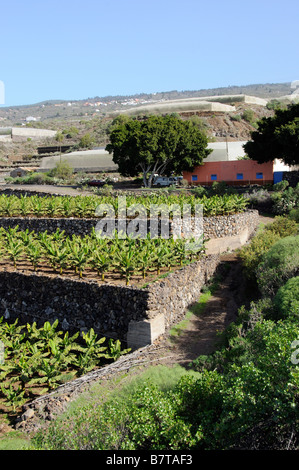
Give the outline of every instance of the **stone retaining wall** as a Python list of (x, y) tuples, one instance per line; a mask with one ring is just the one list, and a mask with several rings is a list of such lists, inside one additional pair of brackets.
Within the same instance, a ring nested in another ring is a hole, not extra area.
[[(86, 330), (92, 328), (101, 335), (120, 339), (134, 349), (151, 344), (156, 337), (164, 333), (165, 329), (183, 318), (187, 308), (197, 301), (200, 295), (200, 289), (214, 272), (219, 262), (219, 256), (206, 256), (202, 260), (195, 262), (172, 273), (162, 280), (149, 285), (146, 289), (113, 285), (101, 285), (96, 282), (91, 282), (80, 280), (74, 280), (60, 276), (54, 278), (36, 274), (27, 275), (17, 272), (0, 272), (0, 316), (4, 316), (7, 321), (13, 321), (18, 317), (20, 324), (36, 321), (40, 326), (46, 321), (52, 323), (58, 318), (60, 329), (71, 331)], [(147, 330), (146, 335), (138, 333), (140, 327)], [(154, 335), (152, 330), (154, 323), (156, 329)]]
[[(94, 328), (99, 335), (120, 339), (134, 349), (150, 344), (169, 327), (182, 319), (190, 306), (199, 299), (201, 288), (214, 273), (220, 261), (220, 253), (229, 249), (234, 249), (246, 242), (254, 232), (258, 224), (258, 210), (249, 210), (245, 212), (228, 216), (203, 217), (203, 229), (205, 238), (211, 238), (207, 245), (207, 255), (202, 259), (172, 273), (162, 280), (149, 285), (146, 289), (103, 284), (61, 277), (49, 277), (36, 274), (26, 275), (19, 272), (0, 272), (0, 315), (11, 320), (19, 318), (20, 322), (36, 322), (41, 325), (47, 320), (52, 322), (58, 318), (61, 328), (70, 331)], [(9, 218), (0, 217), (0, 226), (5, 228), (18, 226), (22, 230), (54, 232), (58, 229), (65, 231), (66, 235), (87, 235), (97, 224), (99, 219), (13, 217)]]
[[(96, 228), (99, 218), (48, 218), (26, 217), (0, 217), (0, 226), (6, 229), (9, 227), (14, 227), (18, 226), (20, 230), (24, 230), (29, 229), (29, 231), (42, 232), (46, 230), (50, 233), (54, 233), (57, 229), (64, 230), (66, 235), (72, 235), (74, 234), (83, 236), (90, 233), (93, 228)], [(221, 238), (240, 234), (244, 228), (248, 228), (249, 235), (256, 229), (258, 222), (258, 211), (250, 209), (244, 212), (225, 216), (203, 217), (203, 230), (205, 238)], [(171, 221), (170, 223), (170, 232), (171, 230)]]

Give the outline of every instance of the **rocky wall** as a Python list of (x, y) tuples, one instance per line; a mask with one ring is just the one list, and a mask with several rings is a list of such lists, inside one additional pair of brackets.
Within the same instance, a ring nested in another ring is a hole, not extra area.
[[(64, 230), (66, 235), (72, 235), (74, 234), (83, 236), (90, 233), (92, 229), (96, 228), (99, 218), (81, 218), (48, 218), (26, 217), (0, 217), (0, 226), (6, 229), (9, 227), (14, 227), (18, 226), (20, 230), (24, 230), (29, 229), (29, 231), (42, 232), (46, 230), (50, 233), (54, 233), (57, 229)], [(225, 216), (203, 217), (203, 222), (202, 226), (205, 238), (219, 238), (236, 235), (240, 234), (245, 227), (248, 227), (249, 233), (254, 231), (258, 224), (258, 210), (248, 210), (244, 212)], [(169, 233), (171, 233), (171, 221), (170, 223)]]
[(0, 316), (4, 315), (5, 321), (14, 321), (17, 317), (20, 323), (36, 322), (39, 327), (46, 321), (52, 323), (58, 318), (60, 329), (71, 331), (86, 330), (93, 328), (99, 335), (120, 339), (126, 343), (129, 325), (133, 323), (153, 320), (159, 315), (163, 315), (165, 327), (169, 327), (182, 319), (187, 309), (199, 299), (201, 288), (215, 271), (219, 261), (219, 256), (205, 256), (202, 260), (197, 261), (170, 274), (162, 280), (149, 284), (147, 288), (142, 289), (117, 285), (102, 285), (92, 281), (74, 280), (60, 276), (54, 278), (37, 274), (26, 275), (18, 272), (0, 272)]

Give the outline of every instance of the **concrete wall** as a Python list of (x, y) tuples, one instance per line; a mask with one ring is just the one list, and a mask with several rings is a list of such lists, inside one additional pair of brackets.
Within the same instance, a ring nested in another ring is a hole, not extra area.
[(97, 150), (92, 150), (73, 152), (67, 154), (63, 154), (60, 159), (60, 155), (57, 155), (48, 157), (44, 157), (41, 159), (40, 170), (42, 171), (46, 171), (55, 167), (57, 163), (61, 161), (65, 161), (72, 167), (74, 171), (117, 171), (118, 167), (112, 160), (113, 156), (111, 155), (103, 149), (95, 149)]
[(216, 102), (208, 101), (203, 100), (205, 99), (194, 98), (188, 99), (168, 100), (164, 102), (159, 102), (157, 103), (134, 107), (121, 112), (129, 115), (143, 113), (143, 112), (150, 113), (161, 113), (178, 112), (199, 111), (203, 112), (207, 111), (212, 112), (232, 112), (236, 110), (235, 106), (230, 105)]
[(12, 139), (15, 141), (22, 141), (26, 140), (30, 138), (34, 140), (40, 140), (48, 137), (51, 138), (55, 137), (57, 131), (42, 129), (26, 128), (24, 127), (20, 128), (16, 127), (12, 127)]

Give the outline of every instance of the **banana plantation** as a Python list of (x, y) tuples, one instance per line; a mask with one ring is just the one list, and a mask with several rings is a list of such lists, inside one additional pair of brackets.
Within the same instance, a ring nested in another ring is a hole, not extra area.
[(4, 346), (4, 356), (0, 364), (0, 406), (3, 402), (6, 409), (14, 411), (25, 402), (50, 391), (65, 382), (80, 376), (97, 367), (101, 366), (117, 359), (129, 350), (122, 349), (120, 341), (98, 336), (92, 328), (86, 332), (82, 332), (82, 337), (79, 338), (79, 331), (70, 337), (68, 332), (57, 331), (58, 321), (51, 324), (46, 321), (40, 329), (35, 324), (19, 325), (18, 320), (10, 324), (4, 321), (2, 316), (0, 322), (0, 333), (1, 341)]
[[(199, 259), (205, 253), (204, 240), (190, 249), (183, 238), (168, 237), (168, 238), (146, 236), (141, 238), (115, 232), (113, 237), (100, 237), (95, 228), (87, 235), (67, 235), (64, 230), (57, 229), (55, 233), (20, 230), (18, 226), (6, 228), (0, 227), (0, 269), (8, 271), (19, 270), (24, 273), (33, 272), (55, 276), (76, 276), (79, 280), (92, 278), (100, 283), (118, 282), (127, 286), (134, 283), (134, 278), (138, 278), (139, 286), (144, 287), (150, 282), (169, 272)], [(93, 330), (72, 336), (57, 330), (58, 321), (52, 324), (47, 322), (39, 329), (36, 324), (18, 325), (17, 320), (14, 324), (5, 323), (2, 316), (0, 320), (0, 348), (4, 346), (4, 360), (0, 360), (0, 406), (15, 410), (36, 395), (43, 394), (60, 384), (119, 357), (128, 351), (122, 349), (120, 341), (111, 339), (106, 343), (106, 338), (98, 338)], [(1, 194), (0, 199), (0, 218), (97, 218), (97, 208), (102, 204), (112, 207), (116, 218), (120, 209), (118, 197), (110, 196), (21, 196)], [(141, 204), (146, 210), (147, 218), (153, 205), (178, 205), (182, 210), (185, 204), (191, 206), (191, 214), (196, 214), (196, 204), (202, 204), (203, 216), (227, 215), (242, 212), (246, 209), (247, 202), (241, 195), (231, 195), (204, 197), (183, 194), (177, 195), (154, 193), (149, 195), (126, 195), (126, 204), (128, 208)]]
[[(0, 217), (62, 217), (91, 218), (96, 217), (96, 210), (99, 205), (104, 204), (111, 206), (117, 217), (119, 206), (119, 198), (114, 196), (48, 196), (42, 197), (37, 195), (29, 196), (23, 196), (9, 195), (2, 194), (0, 197)], [(155, 205), (158, 206), (177, 204), (183, 210), (184, 205), (190, 205), (192, 215), (194, 215), (196, 205), (201, 204), (203, 207), (203, 216), (208, 216), (227, 215), (242, 212), (246, 209), (247, 202), (242, 195), (230, 194), (197, 197), (193, 195), (182, 194), (178, 195), (166, 194), (153, 194), (147, 195), (126, 195), (126, 202), (127, 206), (142, 205), (146, 210), (149, 217), (151, 207)]]
[(196, 251), (193, 247), (189, 252), (184, 240), (171, 238), (167, 239), (157, 238), (136, 239), (128, 236), (121, 238), (115, 231), (115, 238), (99, 238), (94, 228), (90, 234), (83, 237), (78, 235), (66, 236), (64, 231), (57, 230), (56, 233), (19, 231), (17, 227), (6, 230), (1, 227), (0, 232), (0, 262), (5, 266), (11, 265), (15, 269), (30, 269), (36, 272), (42, 267), (48, 271), (62, 275), (71, 273), (81, 279), (87, 271), (94, 274), (99, 280), (104, 281), (107, 274), (113, 274), (119, 279), (124, 279), (127, 286), (132, 276), (138, 275), (145, 279), (149, 273), (155, 272), (159, 276), (162, 267), (169, 270), (174, 267), (180, 267), (198, 258), (204, 249), (203, 244), (199, 244)]

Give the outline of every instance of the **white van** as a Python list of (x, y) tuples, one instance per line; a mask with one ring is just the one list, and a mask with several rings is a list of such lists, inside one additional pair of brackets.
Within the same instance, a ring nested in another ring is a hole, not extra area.
[(159, 187), (163, 187), (174, 185), (176, 186), (178, 183), (178, 178), (176, 177), (163, 177), (159, 176), (155, 178), (153, 182), (153, 186)]

